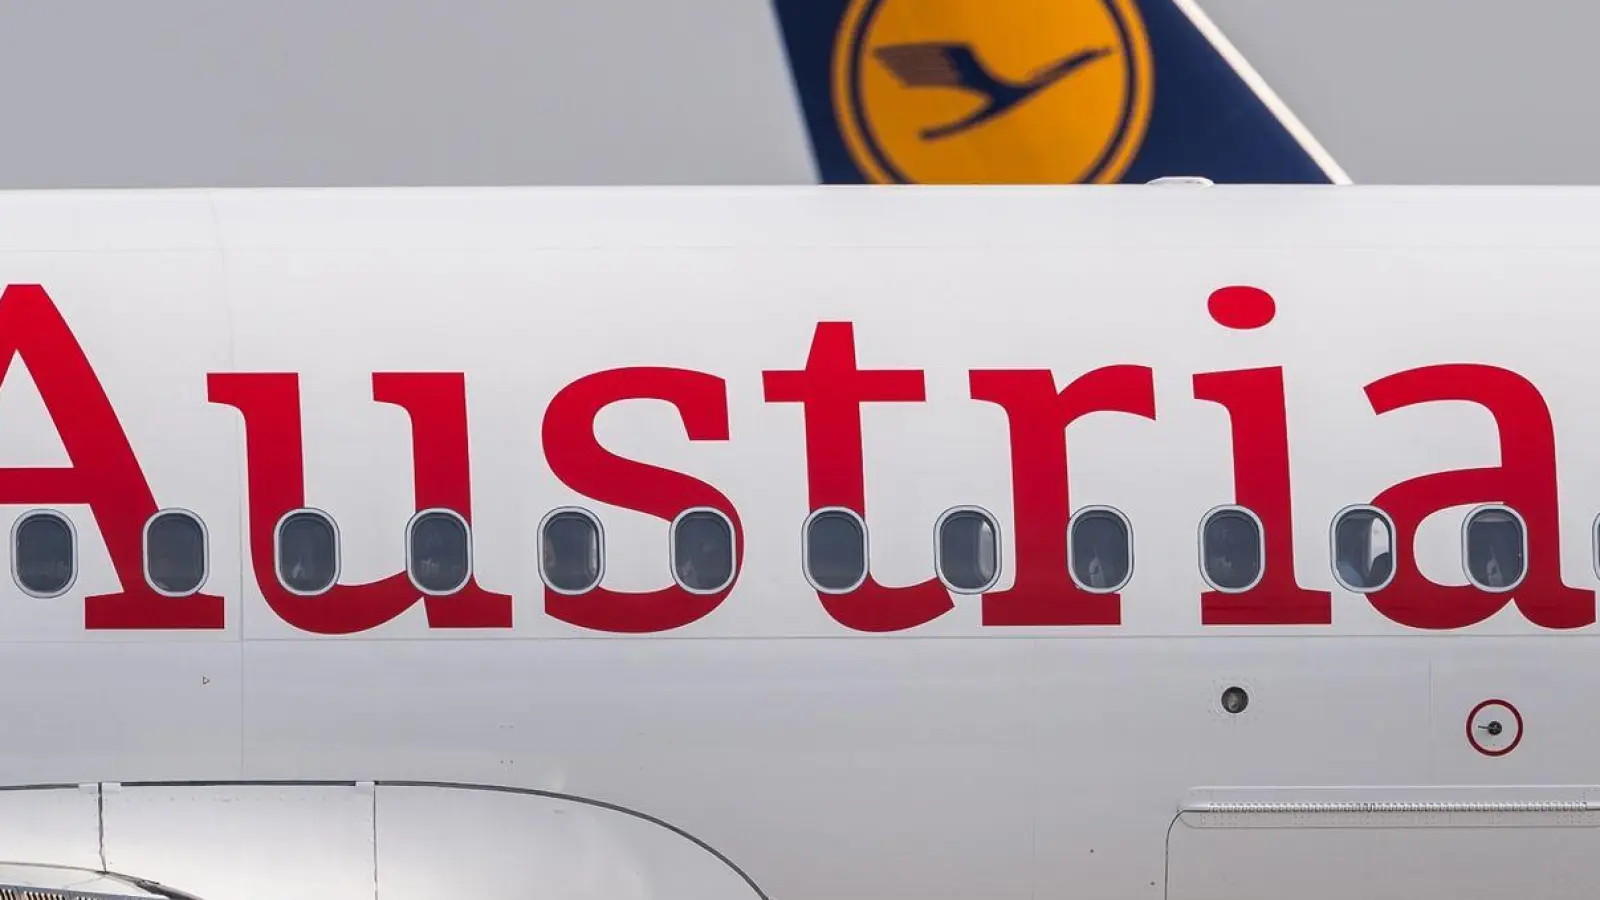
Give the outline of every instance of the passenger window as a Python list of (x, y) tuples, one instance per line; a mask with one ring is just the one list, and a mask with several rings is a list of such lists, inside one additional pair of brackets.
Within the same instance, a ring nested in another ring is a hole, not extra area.
[(1204, 577), (1214, 588), (1224, 591), (1242, 591), (1254, 586), (1263, 575), (1263, 534), (1258, 520), (1250, 512), (1238, 507), (1229, 507), (1216, 510), (1207, 515), (1202, 526), (1202, 568)]
[(208, 576), (208, 552), (205, 528), (197, 517), (185, 511), (166, 511), (155, 514), (146, 524), (144, 538), (144, 559), (147, 581), (160, 594), (177, 597), (193, 594), (200, 589)]
[(976, 510), (952, 510), (942, 517), (937, 528), (938, 549), (937, 570), (939, 577), (950, 589), (959, 593), (980, 593), (992, 587), (998, 579), (998, 550), (997, 527), (988, 515)]
[(1522, 520), (1507, 507), (1488, 507), (1474, 511), (1465, 522), (1464, 535), (1467, 576), (1474, 585), (1487, 590), (1502, 591), (1515, 587), (1524, 578), (1526, 563), (1526, 533)]
[(1596, 575), (1600, 575), (1600, 515), (1597, 515), (1591, 535), (1594, 540), (1592, 561), (1594, 563)]
[(600, 584), (603, 568), (603, 537), (598, 521), (587, 513), (576, 510), (560, 510), (550, 514), (541, 527), (540, 573), (545, 584), (559, 593), (576, 594), (587, 592)]
[(860, 585), (867, 576), (867, 538), (864, 524), (854, 512), (841, 509), (829, 509), (816, 512), (806, 522), (804, 536), (804, 552), (806, 575), (816, 589), (828, 592), (846, 592)]
[(1384, 513), (1372, 507), (1357, 507), (1341, 512), (1334, 521), (1332, 538), (1334, 569), (1337, 580), (1351, 591), (1368, 592), (1379, 590), (1388, 584), (1394, 573), (1394, 533), (1392, 524)]
[(280, 522), (277, 535), (277, 563), (279, 581), (290, 591), (300, 594), (320, 594), (330, 589), (336, 583), (339, 571), (339, 554), (337, 530), (331, 519), (322, 513), (310, 510), (300, 510), (287, 515)]
[(734, 540), (731, 524), (722, 514), (711, 510), (701, 509), (685, 513), (673, 524), (671, 540), (675, 578), (680, 585), (691, 591), (709, 593), (721, 590), (731, 583), (734, 566)]
[(1131, 577), (1132, 557), (1131, 529), (1125, 517), (1118, 512), (1107, 508), (1090, 508), (1082, 510), (1071, 519), (1068, 530), (1069, 571), (1075, 582), (1086, 590), (1103, 593), (1115, 592), (1124, 586)]
[(428, 510), (414, 516), (408, 528), (408, 546), (407, 569), (412, 583), (422, 592), (435, 595), (452, 593), (464, 587), (470, 578), (471, 560), (470, 533), (466, 522), (460, 515), (447, 510)]
[(71, 523), (61, 514), (48, 511), (33, 511), (23, 515), (13, 528), (13, 579), (25, 593), (42, 598), (54, 597), (65, 593), (72, 584), (76, 576), (75, 534)]

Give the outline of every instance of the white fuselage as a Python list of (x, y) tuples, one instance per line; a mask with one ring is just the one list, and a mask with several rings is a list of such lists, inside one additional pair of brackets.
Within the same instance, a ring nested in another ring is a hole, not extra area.
[[(205, 896), (421, 897), (443, 885), (507, 888), (507, 896), (764, 896), (783, 899), (1593, 896), (1600, 191), (1569, 188), (529, 189), (14, 194), (0, 197), (0, 502), (15, 520), (62, 513), (75, 533), (69, 585), (31, 592), (0, 578), (0, 784), (120, 785), (56, 789), (62, 808), (31, 822), (13, 861), (108, 864)], [(425, 596), (408, 577), (408, 525), (421, 510), (446, 510), (471, 527), (466, 585)], [(191, 513), (205, 534), (204, 584), (185, 597), (154, 590), (145, 573), (146, 524), (159, 509)], [(1207, 583), (1204, 519), (1241, 506), (1262, 533), (1253, 588), (1222, 591)], [(331, 521), (337, 532), (337, 588), (296, 590), (274, 565), (297, 509)], [(818, 509), (863, 515), (870, 577), (805, 568), (808, 517)], [(677, 585), (673, 521), (694, 510), (732, 545), (732, 584)], [(1069, 569), (1068, 514), (1115, 514), (1131, 529), (1131, 574)], [(591, 516), (599, 587), (563, 590), (540, 541), (553, 513)], [(1392, 570), (1375, 593), (1336, 578), (1334, 519), (1350, 506), (1383, 512), (1362, 565), (1387, 552)], [(992, 585), (952, 590), (936, 530), (950, 511), (986, 516), (993, 532), (950, 552), (983, 555), (996, 547)], [(587, 810), (567, 820), (471, 806), (487, 794), (390, 782), (537, 789), (526, 799)], [(46, 806), (48, 789), (0, 796)], [(1241, 687), (1249, 705), (1235, 713), (1221, 699)]]

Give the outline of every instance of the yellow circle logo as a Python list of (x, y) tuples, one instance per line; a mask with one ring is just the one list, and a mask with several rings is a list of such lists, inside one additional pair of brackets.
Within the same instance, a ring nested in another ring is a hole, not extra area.
[(1134, 0), (852, 0), (836, 37), (831, 88), (841, 134), (857, 166), (869, 180), (881, 183), (1109, 183), (1120, 179), (1142, 142), (1151, 109), (1153, 68), (1148, 40)]

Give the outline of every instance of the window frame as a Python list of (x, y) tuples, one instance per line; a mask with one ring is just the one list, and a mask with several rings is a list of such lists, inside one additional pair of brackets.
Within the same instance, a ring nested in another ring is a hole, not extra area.
[[(830, 506), (817, 509), (807, 515), (802, 525), (801, 544), (801, 566), (803, 575), (812, 588), (820, 593), (835, 595), (849, 594), (862, 586), (870, 575), (870, 535), (863, 517), (848, 507)], [(810, 565), (809, 551), (811, 527), (816, 520), (826, 515), (839, 515), (841, 514), (852, 520), (860, 530), (863, 566), (859, 578), (847, 588), (827, 588), (820, 585), (813, 576)]]
[[(47, 507), (26, 510), (14, 519), (10, 532), (9, 556), (13, 582), (26, 596), (36, 599), (54, 599), (65, 595), (72, 590), (80, 573), (79, 556), (79, 538), (75, 524), (69, 515), (56, 509)], [(62, 588), (54, 592), (36, 592), (22, 583), (18, 567), (17, 539), (23, 523), (35, 518), (53, 518), (65, 524), (69, 532), (71, 552), (70, 557), (71, 575)]]
[[(540, 519), (536, 534), (536, 565), (540, 580), (546, 588), (564, 596), (581, 596), (599, 588), (606, 573), (605, 533), (601, 520), (590, 510), (574, 506), (566, 506), (553, 509)], [(545, 570), (542, 547), (548, 523), (563, 515), (575, 515), (588, 520), (594, 530), (596, 537), (597, 570), (591, 584), (579, 590), (571, 590), (558, 587), (551, 582)]]
[[(738, 532), (729, 516), (714, 507), (704, 506), (686, 508), (674, 517), (669, 527), (668, 556), (668, 564), (673, 582), (680, 588), (692, 594), (704, 596), (721, 593), (729, 589), (736, 581), (740, 573), (740, 561), (738, 543)], [(688, 517), (700, 513), (708, 513), (720, 518), (727, 527), (729, 537), (730, 569), (728, 579), (717, 587), (710, 589), (694, 588), (684, 584), (681, 579), (676, 562), (676, 548), (680, 524)]]
[[(1086, 505), (1069, 515), (1066, 528), (1066, 557), (1064, 563), (1071, 581), (1079, 589), (1089, 593), (1102, 595), (1118, 593), (1130, 583), (1135, 571), (1135, 540), (1131, 519), (1120, 509), (1107, 505)], [(1128, 569), (1123, 579), (1111, 588), (1094, 588), (1080, 581), (1073, 565), (1073, 534), (1075, 526), (1085, 514), (1106, 513), (1119, 520), (1127, 537)]]
[[(1240, 594), (1248, 592), (1261, 584), (1266, 574), (1267, 564), (1264, 524), (1258, 515), (1248, 508), (1238, 504), (1224, 504), (1209, 509), (1201, 518), (1197, 533), (1198, 541), (1198, 560), (1201, 577), (1209, 588), (1220, 593), (1229, 594)], [(1246, 586), (1239, 588), (1228, 588), (1217, 585), (1212, 579), (1206, 565), (1206, 549), (1205, 542), (1206, 526), (1219, 515), (1227, 512), (1236, 512), (1244, 514), (1254, 522), (1257, 530), (1258, 557), (1260, 564), (1256, 577)]]
[[(147, 519), (141, 531), (141, 563), (146, 584), (155, 592), (163, 597), (178, 598), (193, 596), (201, 592), (209, 579), (210, 573), (209, 530), (202, 517), (190, 509), (179, 507), (171, 507), (158, 510)], [(150, 568), (149, 536), (151, 527), (159, 517), (178, 515), (189, 519), (199, 527), (201, 536), (201, 576), (197, 584), (193, 589), (183, 592), (173, 592), (162, 588), (155, 583)], [(276, 556), (274, 562), (276, 567)]]
[[(416, 590), (428, 596), (449, 596), (457, 593), (472, 583), (475, 574), (474, 561), (473, 534), (470, 523), (457, 511), (444, 507), (432, 507), (417, 511), (408, 521), (405, 530), (405, 566), (408, 579)], [(421, 585), (413, 573), (413, 540), (415, 527), (424, 517), (442, 515), (455, 520), (462, 528), (466, 538), (466, 564), (462, 580), (450, 589), (441, 591), (428, 590)]]
[[(1399, 571), (1399, 546), (1398, 531), (1393, 519), (1387, 512), (1371, 504), (1351, 504), (1337, 511), (1330, 523), (1329, 532), (1329, 544), (1330, 552), (1329, 563), (1336, 585), (1342, 589), (1353, 593), (1365, 595), (1382, 591), (1392, 584)], [(1345, 583), (1338, 571), (1338, 559), (1337, 532), (1340, 521), (1347, 516), (1358, 512), (1368, 512), (1373, 513), (1383, 520), (1390, 533), (1392, 563), (1390, 573), (1380, 585), (1368, 588), (1359, 588)]]
[[(1003, 574), (1003, 556), (1002, 537), (998, 517), (985, 508), (973, 504), (948, 508), (935, 521), (933, 530), (934, 558), (936, 577), (947, 590), (958, 595), (979, 595), (992, 591), (999, 583)], [(988, 582), (976, 589), (957, 587), (946, 577), (942, 562), (942, 528), (951, 517), (963, 513), (975, 514), (983, 518), (993, 531), (994, 537), (995, 560), (994, 573)]]
[(1592, 545), (1591, 546), (1591, 561), (1593, 565), (1596, 576), (1600, 578), (1600, 514), (1596, 515), (1591, 530)]
[[(274, 525), (273, 540), (273, 556), (274, 574), (280, 588), (296, 596), (309, 597), (323, 596), (338, 586), (342, 570), (342, 536), (335, 518), (324, 510), (312, 507), (302, 507), (286, 511)], [(282, 570), (281, 536), (285, 524), (290, 518), (302, 514), (308, 514), (319, 517), (329, 524), (333, 532), (334, 544), (334, 561), (333, 576), (327, 587), (317, 591), (301, 591), (290, 586), (284, 576)]]
[[(1531, 567), (1529, 551), (1529, 537), (1526, 519), (1518, 512), (1507, 505), (1499, 503), (1486, 503), (1473, 506), (1462, 520), (1460, 536), (1461, 540), (1461, 566), (1469, 586), (1486, 593), (1499, 594), (1508, 593), (1517, 589), (1524, 583)], [(1484, 512), (1506, 512), (1517, 522), (1521, 539), (1521, 549), (1523, 561), (1522, 570), (1517, 579), (1506, 587), (1497, 588), (1484, 585), (1476, 581), (1471, 571), (1469, 552), (1470, 548), (1468, 535), (1471, 523), (1475, 517)]]

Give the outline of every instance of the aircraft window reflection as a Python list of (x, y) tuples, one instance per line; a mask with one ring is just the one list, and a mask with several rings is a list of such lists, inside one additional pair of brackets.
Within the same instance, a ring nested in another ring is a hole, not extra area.
[(53, 512), (38, 511), (27, 513), (19, 519), (13, 530), (13, 574), (15, 582), (24, 592), (37, 597), (54, 597), (65, 593), (76, 577), (75, 534), (71, 525), (62, 515)]
[(826, 510), (814, 514), (807, 523), (804, 543), (806, 573), (817, 589), (835, 592), (850, 591), (863, 582), (867, 573), (867, 540), (864, 525), (854, 513), (846, 510)]
[(1465, 526), (1467, 577), (1477, 586), (1492, 590), (1505, 590), (1516, 586), (1525, 574), (1526, 536), (1522, 521), (1511, 510), (1502, 507), (1478, 510), (1468, 517)]
[(423, 592), (433, 594), (451, 594), (464, 586), (470, 578), (471, 554), (469, 529), (465, 521), (457, 514), (442, 509), (419, 513), (409, 526), (408, 545), (408, 573), (414, 585)]
[(998, 552), (997, 527), (987, 515), (973, 510), (958, 510), (946, 514), (940, 523), (938, 531), (938, 574), (949, 587), (957, 592), (978, 593), (990, 588), (998, 578)]
[(299, 594), (319, 594), (331, 589), (338, 577), (338, 536), (333, 522), (324, 514), (307, 509), (289, 514), (280, 523), (277, 536), (277, 564), (279, 581), (288, 589)]
[(1068, 531), (1069, 560), (1071, 575), (1078, 584), (1091, 591), (1110, 592), (1120, 589), (1130, 579), (1132, 560), (1130, 528), (1125, 518), (1118, 513), (1108, 509), (1087, 509), (1072, 518)]
[(1239, 508), (1226, 508), (1214, 512), (1208, 516), (1203, 525), (1203, 574), (1213, 587), (1226, 591), (1244, 590), (1256, 583), (1263, 573), (1263, 541), (1260, 525), (1252, 515)]
[(547, 585), (558, 592), (573, 594), (586, 592), (597, 586), (601, 578), (603, 557), (601, 532), (597, 521), (586, 513), (575, 511), (560, 511), (549, 516), (541, 530), (541, 576)]
[(147, 580), (157, 591), (170, 596), (186, 596), (198, 591), (206, 579), (208, 566), (206, 535), (203, 524), (192, 514), (180, 510), (157, 513), (147, 523), (144, 536), (144, 562)]
[(1336, 577), (1343, 586), (1358, 592), (1370, 592), (1386, 586), (1394, 571), (1394, 543), (1392, 526), (1386, 516), (1373, 508), (1362, 508), (1345, 511), (1335, 520), (1333, 528), (1333, 557)]
[(708, 510), (696, 510), (685, 514), (677, 520), (673, 528), (672, 541), (674, 573), (679, 584), (692, 591), (715, 592), (727, 586), (732, 581), (734, 564), (733, 532), (729, 521), (719, 513)]

